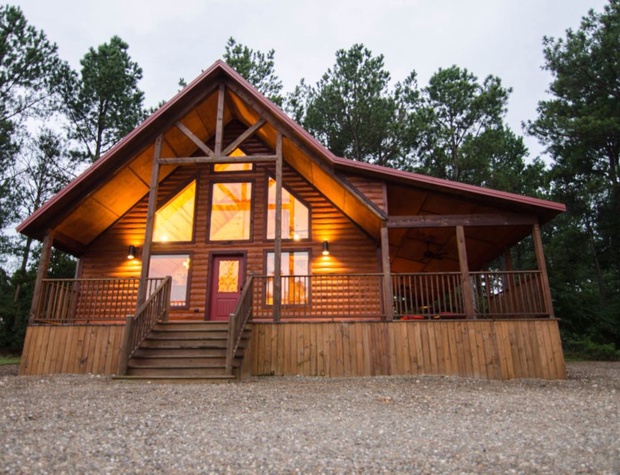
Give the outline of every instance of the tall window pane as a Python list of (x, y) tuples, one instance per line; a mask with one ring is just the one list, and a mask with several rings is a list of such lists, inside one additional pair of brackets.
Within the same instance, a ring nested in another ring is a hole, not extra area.
[(212, 199), (209, 237), (211, 241), (250, 240), (252, 183), (242, 182), (240, 183), (214, 183), (212, 191)]
[(153, 241), (158, 242), (165, 242), (169, 241), (176, 242), (191, 241), (193, 237), (193, 228), (196, 188), (196, 181), (194, 180), (159, 209), (155, 214), (155, 224), (154, 228)]
[[(309, 253), (304, 251), (302, 252), (281, 252), (282, 299), (282, 304), (287, 305), (299, 305), (308, 303), (309, 292)], [(273, 305), (273, 279), (269, 279), (267, 284), (266, 293), (266, 305)], [(267, 276), (274, 276), (274, 253), (267, 253)]]
[(188, 279), (190, 263), (190, 257), (187, 253), (177, 255), (152, 255), (150, 260), (149, 273), (149, 278), (172, 276), (171, 303), (171, 307), (184, 307), (188, 305), (187, 299), (188, 287)]
[[(281, 239), (304, 239), (309, 237), (309, 213), (308, 208), (283, 187), (282, 192), (282, 228)], [(267, 239), (275, 239), (275, 211), (276, 193), (275, 180), (269, 178), (268, 206), (267, 233)]]

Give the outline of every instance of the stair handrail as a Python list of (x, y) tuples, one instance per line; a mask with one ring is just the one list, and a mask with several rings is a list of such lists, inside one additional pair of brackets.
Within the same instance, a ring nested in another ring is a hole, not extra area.
[(158, 285), (144, 303), (137, 309), (135, 314), (126, 317), (126, 323), (118, 374), (122, 375), (126, 374), (129, 360), (149, 333), (159, 321), (167, 321), (169, 315), (171, 286), (172, 278), (167, 275), (162, 282)]
[(235, 309), (234, 313), (230, 314), (228, 326), (227, 352), (226, 355), (226, 374), (232, 375), (233, 369), (233, 361), (243, 334), (245, 325), (251, 320), (252, 316), (253, 280), (253, 275), (250, 275), (246, 281)]

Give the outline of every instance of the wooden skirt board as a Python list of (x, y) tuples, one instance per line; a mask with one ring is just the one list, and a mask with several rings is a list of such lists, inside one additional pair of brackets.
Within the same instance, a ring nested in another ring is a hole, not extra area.
[(124, 332), (124, 325), (78, 325), (48, 326), (28, 326), (26, 334), (19, 373), (21, 375), (36, 375), (66, 373), (97, 374), (113, 374), (117, 372)]
[(489, 379), (539, 378), (544, 379), (566, 379), (566, 371), (557, 321), (551, 319), (537, 320), (505, 320), (372, 322), (286, 323), (254, 323), (250, 347), (244, 363), (251, 375), (300, 375), (337, 377), (348, 376), (403, 375), (451, 375)]

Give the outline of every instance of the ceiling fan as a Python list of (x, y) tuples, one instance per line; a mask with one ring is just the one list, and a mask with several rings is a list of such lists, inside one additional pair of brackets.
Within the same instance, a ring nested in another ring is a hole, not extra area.
[(442, 260), (444, 256), (448, 255), (450, 253), (446, 252), (436, 252), (431, 250), (430, 248), (430, 244), (435, 244), (430, 240), (426, 240), (425, 242), (426, 246), (426, 250), (424, 251), (423, 256), (424, 259), (437, 260)]

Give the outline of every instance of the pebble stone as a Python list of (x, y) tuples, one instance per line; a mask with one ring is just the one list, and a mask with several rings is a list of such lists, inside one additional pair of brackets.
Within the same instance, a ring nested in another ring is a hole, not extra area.
[(253, 378), (237, 384), (169, 385), (126, 383), (95, 375), (57, 375), (41, 377), (16, 377), (14, 367), (0, 367), (0, 473), (17, 474), (155, 474), (196, 473), (233, 474), (284, 473), (288, 474), (395, 473), (620, 474), (620, 362), (568, 363), (569, 378), (564, 381), (523, 380), (491, 381), (441, 376), (345, 378), (270, 377)]

